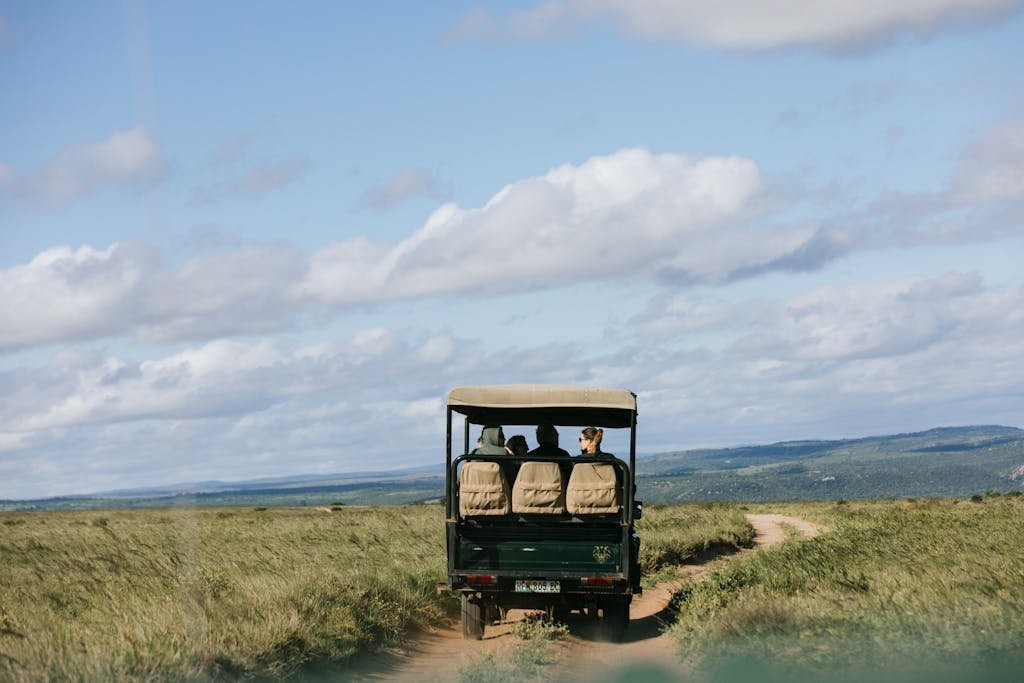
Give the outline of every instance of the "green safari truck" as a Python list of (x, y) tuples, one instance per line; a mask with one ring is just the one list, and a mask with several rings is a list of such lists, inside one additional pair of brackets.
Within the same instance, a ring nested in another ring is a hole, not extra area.
[[(502, 617), (508, 608), (545, 609), (558, 618), (576, 610), (600, 620), (600, 629), (608, 640), (620, 640), (626, 631), (632, 597), (640, 593), (639, 542), (633, 524), (641, 516), (642, 504), (635, 500), (635, 471), (637, 410), (635, 393), (622, 389), (545, 385), (453, 387), (447, 398), (446, 497), (447, 582), (440, 587), (460, 594), (463, 637), (481, 639), (486, 625)], [(570, 449), (578, 452), (576, 437), (584, 427), (595, 427), (629, 450), (628, 460), (603, 453), (571, 456), (552, 442), (561, 430)], [(520, 431), (541, 442), (527, 454), (513, 454), (499, 435)], [(490, 442), (471, 449), (471, 438), (479, 433)], [(456, 416), (462, 416), (461, 429), (457, 429)]]

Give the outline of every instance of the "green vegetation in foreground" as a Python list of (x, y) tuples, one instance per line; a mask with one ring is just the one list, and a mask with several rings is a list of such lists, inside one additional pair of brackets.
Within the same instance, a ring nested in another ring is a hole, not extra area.
[(362, 509), (345, 507), (333, 512), (287, 509), (250, 510), (214, 509), (0, 514), (0, 681), (195, 679), (220, 676), (289, 676), (311, 662), (341, 662), (363, 648), (393, 638), (417, 624), (436, 623), (444, 617), (448, 601), (435, 595), (435, 583), (444, 573), (443, 510), (435, 505)]
[(794, 541), (772, 550), (736, 559), (704, 580), (688, 585), (675, 597), (681, 613), (672, 631), (685, 660), (722, 675), (715, 680), (746, 680), (756, 670), (814, 681), (841, 675), (868, 681), (880, 670), (892, 679), (903, 673), (922, 675), (942, 670), (954, 672), (950, 680), (1002, 680), (1004, 673), (1023, 670), (1024, 662), (1024, 502), (1020, 496), (987, 496), (965, 501), (933, 500), (916, 502), (824, 503), (773, 506), (770, 510), (818, 520), (832, 529), (816, 539)]
[(637, 533), (641, 537), (640, 564), (647, 586), (669, 577), (677, 566), (711, 554), (727, 553), (753, 546), (753, 529), (746, 520), (743, 511), (732, 505), (709, 503), (695, 503), (676, 505), (646, 505), (643, 518), (636, 524)]
[[(435, 594), (435, 583), (446, 578), (442, 507), (432, 505), (353, 507), (174, 509), (0, 513), (0, 681), (108, 681), (263, 677), (284, 678), (318, 667), (339, 668), (354, 655), (396, 638), (415, 626), (443, 623), (453, 612), (454, 598)], [(644, 540), (644, 566), (657, 569), (720, 545), (747, 542), (750, 530), (736, 509), (712, 504), (648, 508), (639, 530)], [(523, 662), (540, 657), (541, 641), (531, 636), (523, 650)]]

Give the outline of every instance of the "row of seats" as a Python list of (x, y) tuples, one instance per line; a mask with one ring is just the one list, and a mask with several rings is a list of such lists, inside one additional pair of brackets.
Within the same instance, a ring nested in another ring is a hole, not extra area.
[(504, 471), (497, 462), (469, 461), (463, 465), (460, 475), (460, 512), (462, 516), (497, 516), (511, 514), (615, 514), (621, 510), (620, 494), (614, 465), (601, 463), (574, 463), (567, 483), (563, 481), (562, 471), (558, 463), (550, 462), (529, 461), (522, 464), (510, 490)]

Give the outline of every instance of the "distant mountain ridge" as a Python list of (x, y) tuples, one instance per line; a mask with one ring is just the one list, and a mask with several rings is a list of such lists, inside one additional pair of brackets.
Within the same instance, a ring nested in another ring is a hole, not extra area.
[[(638, 457), (638, 497), (648, 503), (719, 500), (755, 502), (777, 500), (966, 496), (987, 491), (1017, 491), (1024, 489), (1024, 430), (1012, 427), (991, 425), (937, 428), (922, 432), (837, 440), (804, 440), (716, 449), (695, 449)], [(0, 511), (43, 509), (93, 509), (119, 507), (257, 505), (400, 504), (437, 500), (443, 495), (444, 477), (442, 463), (399, 470), (263, 478), (236, 482), (208, 481), (33, 500), (0, 501)]]
[(758, 446), (695, 450), (655, 455), (638, 462), (638, 476), (646, 499), (656, 503), (695, 500), (746, 501), (963, 496), (986, 492), (1020, 490), (1024, 478), (1014, 475), (1024, 463), (1024, 429), (993, 425), (937, 428), (922, 432), (829, 441), (794, 441)]

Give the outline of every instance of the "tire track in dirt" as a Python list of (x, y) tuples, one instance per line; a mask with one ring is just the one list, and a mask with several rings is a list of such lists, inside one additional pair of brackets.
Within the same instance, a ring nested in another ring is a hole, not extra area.
[[(575, 613), (566, 621), (571, 633), (568, 637), (551, 645), (554, 663), (544, 668), (544, 679), (591, 681), (606, 677), (610, 672), (632, 665), (663, 672), (668, 675), (686, 674), (686, 670), (675, 656), (675, 645), (671, 637), (662, 630), (673, 621), (669, 604), (672, 596), (683, 584), (706, 575), (716, 564), (726, 560), (720, 558), (701, 564), (682, 565), (680, 577), (675, 581), (659, 584), (634, 600), (630, 608), (630, 621), (623, 643), (598, 642), (594, 621)], [(487, 655), (502, 657), (517, 644), (512, 632), (515, 622), (523, 618), (525, 611), (512, 610), (506, 623), (487, 626), (483, 641), (462, 640), (460, 624), (428, 630), (414, 635), (404, 644), (361, 659), (344, 678), (351, 681), (384, 682), (457, 681), (461, 669)], [(747, 519), (754, 528), (755, 549), (740, 552), (749, 553), (781, 543), (794, 536), (809, 538), (822, 533), (823, 527), (807, 520), (775, 514), (747, 514)]]

